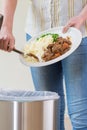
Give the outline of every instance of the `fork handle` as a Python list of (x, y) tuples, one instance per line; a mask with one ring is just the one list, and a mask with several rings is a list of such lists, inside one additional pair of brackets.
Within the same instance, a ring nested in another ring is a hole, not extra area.
[(2, 25), (3, 20), (3, 16), (4, 15), (0, 14), (0, 30)]
[(19, 50), (14, 48), (13, 51), (20, 54), (24, 55), (24, 53), (23, 52)]

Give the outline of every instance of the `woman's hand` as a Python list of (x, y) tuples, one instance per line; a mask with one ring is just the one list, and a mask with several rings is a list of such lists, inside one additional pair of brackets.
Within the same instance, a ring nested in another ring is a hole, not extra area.
[(11, 52), (13, 49), (15, 44), (15, 40), (13, 35), (11, 31), (8, 31), (10, 30), (6, 27), (3, 27), (3, 25), (0, 31), (0, 49), (4, 50), (5, 51)]
[(84, 22), (82, 17), (80, 15), (75, 17), (74, 17), (70, 19), (63, 29), (63, 33), (68, 32), (66, 31), (70, 28), (68, 27), (74, 27), (78, 29), (80, 29), (81, 25), (82, 27), (83, 22)]

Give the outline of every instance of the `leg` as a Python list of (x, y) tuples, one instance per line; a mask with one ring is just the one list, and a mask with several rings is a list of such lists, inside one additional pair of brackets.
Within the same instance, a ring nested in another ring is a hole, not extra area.
[(34, 85), (36, 90), (39, 91), (52, 91), (57, 92), (60, 96), (61, 100), (60, 105), (60, 130), (64, 130), (64, 117), (65, 103), (64, 98), (63, 83), (63, 78), (62, 71), (61, 62), (58, 62), (58, 63), (44, 67), (34, 68), (36, 67), (31, 67), (30, 70), (31, 68), (31, 73)]
[(73, 128), (73, 130), (87, 130), (87, 78), (86, 80), (87, 74), (87, 38), (83, 39), (82, 43), (78, 49), (70, 56), (64, 60), (63, 61), (63, 69), (65, 76), (66, 90), (67, 96), (68, 110), (71, 120)]
[(44, 67), (36, 68), (31, 68), (31, 72), (34, 84), (36, 90), (47, 91), (52, 91), (56, 92), (60, 95), (61, 99), (60, 108), (60, 130), (64, 130), (64, 112), (65, 108), (64, 95), (62, 80), (63, 79), (62, 74), (61, 68), (61, 64), (60, 62), (58, 63)]

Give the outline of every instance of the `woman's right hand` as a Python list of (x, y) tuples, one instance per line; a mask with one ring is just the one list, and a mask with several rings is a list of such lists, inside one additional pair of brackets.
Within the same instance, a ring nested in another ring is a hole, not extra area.
[(14, 37), (12, 33), (8, 28), (7, 26), (2, 26), (0, 32), (0, 49), (4, 50), (5, 51), (11, 52), (13, 49), (15, 45), (15, 41)]

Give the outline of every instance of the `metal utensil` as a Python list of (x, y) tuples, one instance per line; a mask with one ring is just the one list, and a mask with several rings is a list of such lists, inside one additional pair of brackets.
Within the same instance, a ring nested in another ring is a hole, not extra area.
[[(39, 58), (35, 55), (31, 53), (27, 53), (26, 56), (34, 57), (38, 62), (39, 60)], [(15, 48), (14, 47), (13, 51), (20, 54), (24, 56), (25, 55), (24, 52), (21, 51)]]
[(2, 25), (3, 20), (3, 16), (4, 15), (0, 14), (0, 30)]

